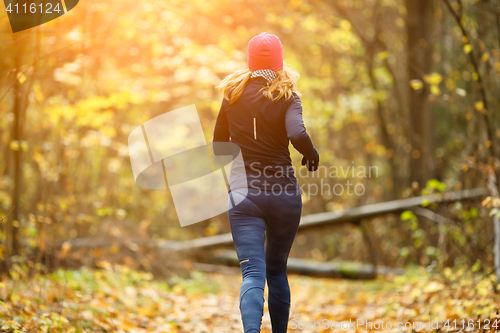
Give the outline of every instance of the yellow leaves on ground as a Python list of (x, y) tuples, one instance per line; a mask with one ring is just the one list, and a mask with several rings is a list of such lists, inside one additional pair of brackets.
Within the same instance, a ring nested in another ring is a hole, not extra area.
[(432, 281), (431, 283), (427, 284), (424, 288), (423, 292), (426, 293), (430, 293), (437, 292), (443, 289), (444, 287), (445, 286), (441, 283), (436, 281)]
[[(152, 280), (152, 274), (138, 272), (104, 261), (99, 263), (100, 270), (80, 269), (76, 271), (59, 271), (30, 278), (6, 279), (0, 285), (0, 323), (0, 332), (129, 332), (226, 333), (242, 331), (239, 309), (239, 285), (242, 279), (239, 274), (226, 275), (193, 273), (190, 279), (172, 279), (169, 286), (166, 282)], [(392, 322), (395, 328), (397, 321), (409, 322), (469, 318), (492, 318), (500, 302), (500, 296), (493, 292), (491, 278), (473, 274), (467, 269), (456, 271), (446, 268), (442, 277), (432, 276), (422, 268), (408, 270), (407, 275), (382, 278), (372, 281), (356, 281), (290, 276), (292, 295), (291, 319), (313, 322), (325, 319), (339, 322), (360, 319), (376, 321)], [(266, 312), (263, 319), (262, 333), (271, 333), (270, 319)], [(315, 327), (307, 333), (319, 333), (325, 331)], [(211, 285), (218, 285), (218, 292), (209, 289)], [(431, 332), (425, 329), (418, 332)], [(295, 332), (307, 332), (299, 329)]]
[[(202, 276), (177, 281), (174, 293), (166, 282), (152, 281), (152, 274), (133, 271), (126, 267), (113, 265), (102, 260), (99, 264), (102, 270), (91, 270), (84, 267), (76, 271), (68, 271), (60, 270), (54, 273), (27, 278), (25, 274), (20, 274), (18, 266), (11, 270), (11, 276), (16, 278), (6, 279), (0, 285), (0, 311), (0, 332), (63, 332), (210, 332), (211, 322), (219, 318), (218, 325), (223, 328), (220, 332), (228, 332), (236, 327), (227, 327), (228, 311), (237, 311), (237, 306), (222, 306), (215, 295), (205, 293), (210, 292), (213, 285)], [(201, 331), (196, 327), (205, 327)]]
[[(393, 329), (398, 322), (439, 321), (467, 318), (491, 318), (495, 316), (495, 309), (499, 303), (499, 297), (494, 294), (490, 280), (471, 275), (467, 270), (458, 273), (451, 271), (447, 279), (432, 277), (422, 268), (413, 271), (404, 276), (365, 282), (321, 279), (314, 279), (302, 277), (292, 277), (290, 282), (293, 300), (290, 318), (294, 318), (306, 322), (320, 321), (325, 318), (336, 321), (346, 321), (360, 319), (375, 321), (393, 322)], [(306, 332), (327, 332), (316, 328)], [(418, 332), (429, 332), (433, 330), (424, 329)]]

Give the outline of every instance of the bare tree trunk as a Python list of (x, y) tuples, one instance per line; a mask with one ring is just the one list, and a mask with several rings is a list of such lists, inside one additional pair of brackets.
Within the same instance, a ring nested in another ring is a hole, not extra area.
[(496, 14), (496, 19), (497, 33), (498, 45), (500, 48), (500, 0), (493, 0), (493, 3), (494, 11)]
[[(387, 130), (387, 123), (383, 113), (383, 106), (379, 98), (376, 96), (376, 114), (377, 120), (379, 127), (381, 144), (389, 150), (396, 151), (392, 140)], [(394, 158), (394, 153), (388, 157), (388, 161), (390, 168), (390, 174), (392, 178), (394, 184), (390, 192), (389, 198), (393, 199), (397, 198), (397, 192), (399, 181), (397, 173), (397, 170)], [(378, 92), (378, 88), (377, 81), (374, 74), (374, 66), (373, 62), (374, 58), (372, 52), (368, 52), (369, 55), (367, 60), (368, 70), (368, 74), (372, 87), (375, 92)]]
[[(10, 155), (13, 161), (10, 163), (12, 176), (14, 184), (12, 195), (12, 201), (14, 208), (11, 221), (7, 226), (7, 240), (8, 238), (7, 248), (10, 254), (19, 254), (21, 249), (20, 246), (20, 236), (19, 231), (21, 216), (21, 212), (22, 208), (20, 200), (22, 191), (22, 182), (23, 178), (22, 161), (23, 142), (22, 137), (23, 124), (29, 101), (27, 93), (30, 90), (27, 77), (29, 73), (23, 73), (21, 69), (23, 56), (27, 50), (25, 46), (32, 41), (23, 40), (17, 36), (18, 40), (15, 43), (14, 65), (16, 69), (17, 78), (14, 82), (12, 91), (14, 96), (13, 110), (14, 118), (12, 126), (11, 140), (14, 144), (15, 149), (11, 150)], [(35, 46), (38, 47), (38, 33), (35, 39)], [(25, 86), (23, 90), (23, 82)]]
[[(408, 85), (409, 116), (412, 126), (410, 130), (410, 137), (413, 151), (411, 159), (412, 173), (413, 180), (418, 182), (420, 186), (425, 186), (425, 182), (429, 179), (434, 177), (435, 168), (432, 129), (432, 117), (431, 110), (427, 101), (429, 89), (425, 88), (416, 91)], [(432, 48), (431, 33), (433, 26), (432, 0), (406, 0), (407, 16), (407, 23), (406, 27), (408, 40), (407, 41), (407, 64), (408, 80), (418, 79), (423, 81), (423, 76), (431, 72), (432, 62)]]
[[(500, 219), (494, 214), (493, 221), (495, 236), (495, 240), (493, 249), (494, 259), (494, 269), (497, 279), (495, 287), (497, 292), (500, 292), (497, 288), (500, 281)], [(489, 176), (488, 183), (488, 189), (492, 197), (500, 197), (500, 192), (497, 179), (493, 173)]]
[[(477, 88), (485, 110), (490, 110), (485, 88), (483, 75), (479, 69), (479, 62), (473, 50), (469, 54), (469, 59), (477, 74)], [(497, 144), (494, 133), (494, 127), (490, 126), (491, 122), (491, 112), (482, 113), (486, 131), (487, 140), (491, 142), (488, 150), (491, 160), (497, 158), (496, 148)], [(500, 281), (500, 223), (498, 218), (494, 217), (493, 221), (495, 234), (494, 254), (495, 270), (497, 278), (497, 285)], [(462, 35), (466, 41), (470, 41), (469, 35), (463, 23), (462, 17), (463, 11), (463, 5), (461, 1), (459, 1), (459, 10), (457, 11), (453, 8), (449, 0), (443, 0), (449, 11), (460, 29)], [(488, 187), (490, 194), (494, 197), (500, 197), (500, 168), (495, 171), (493, 171), (488, 175)]]
[(494, 258), (495, 272), (497, 279), (497, 284), (498, 286), (498, 281), (500, 281), (500, 220), (496, 215), (493, 219), (495, 234), (495, 240), (493, 252), (494, 252)]
[[(10, 221), (8, 228), (10, 236), (9, 246), (11, 254), (18, 254), (20, 249), (19, 238), (20, 204), (21, 182), (22, 177), (21, 162), (21, 155), (22, 151), (21, 146), (21, 130), (20, 126), (22, 113), (22, 93), (21, 84), (19, 79), (15, 81), (13, 89), (14, 97), (13, 112), (14, 118), (11, 136), (11, 141), (16, 143), (17, 150), (12, 151), (11, 155), (13, 158), (13, 174), (14, 186), (12, 195), (12, 199), (14, 207), (12, 219), (8, 220)], [(20, 72), (20, 57), (21, 51), (19, 46), (17, 49), (17, 54), (15, 58), (15, 63), (18, 73)]]

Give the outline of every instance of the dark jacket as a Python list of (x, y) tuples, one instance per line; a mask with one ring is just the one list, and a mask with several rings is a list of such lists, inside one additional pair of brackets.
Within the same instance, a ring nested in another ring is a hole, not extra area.
[(228, 100), (224, 99), (217, 119), (214, 134), (213, 142), (231, 142), (237, 145), (241, 150), (245, 165), (249, 187), (270, 190), (273, 184), (285, 185), (292, 183), (298, 187), (298, 183), (294, 176), (288, 147), (290, 142), (305, 157), (313, 158), (317, 152), (305, 128), (302, 117), (302, 105), (299, 96), (294, 93), (290, 100), (283, 97), (276, 101), (272, 101), (263, 95), (261, 89), (268, 83), (264, 77), (257, 77), (250, 80), (239, 99), (234, 103), (230, 105)]

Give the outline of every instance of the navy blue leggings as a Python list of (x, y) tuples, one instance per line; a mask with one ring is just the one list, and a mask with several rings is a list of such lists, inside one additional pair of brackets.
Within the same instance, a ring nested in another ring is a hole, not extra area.
[(273, 333), (286, 333), (288, 324), (290, 305), (290, 292), (286, 269), (288, 256), (299, 225), (302, 206), (300, 190), (276, 192), (249, 189), (247, 196), (243, 200), (243, 194), (238, 189), (230, 192), (235, 202), (241, 202), (234, 207), (230, 209), (228, 213), (233, 240), (240, 263), (243, 279), (240, 292), (240, 309), (245, 333), (260, 333), (264, 304), (264, 287), (267, 280), (269, 294), (268, 303)]

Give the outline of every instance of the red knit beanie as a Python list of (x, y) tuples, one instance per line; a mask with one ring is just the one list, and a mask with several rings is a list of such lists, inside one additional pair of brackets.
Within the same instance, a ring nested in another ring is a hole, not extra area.
[(248, 44), (248, 66), (251, 71), (262, 69), (269, 69), (275, 71), (280, 70), (283, 66), (283, 47), (280, 40), (277, 36), (264, 32), (252, 38)]

